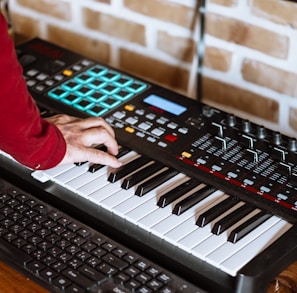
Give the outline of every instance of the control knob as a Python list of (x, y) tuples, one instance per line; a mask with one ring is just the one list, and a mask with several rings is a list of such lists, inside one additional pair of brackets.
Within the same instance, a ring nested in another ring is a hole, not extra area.
[(275, 132), (273, 135), (273, 143), (276, 145), (280, 145), (282, 141), (282, 137), (280, 133), (279, 132)]
[(251, 130), (251, 125), (250, 121), (246, 120), (243, 120), (242, 123), (242, 131), (245, 133), (249, 133)]
[(297, 150), (297, 140), (294, 138), (290, 138), (288, 144), (289, 151), (294, 152), (296, 152)]
[(266, 136), (267, 135), (266, 128), (262, 126), (258, 126), (257, 129), (257, 137), (260, 139), (264, 139)]
[(227, 125), (230, 127), (234, 127), (236, 124), (236, 116), (232, 114), (228, 114), (227, 117)]
[(211, 117), (213, 114), (213, 108), (207, 105), (204, 105), (202, 109), (202, 111), (203, 115), (207, 117)]

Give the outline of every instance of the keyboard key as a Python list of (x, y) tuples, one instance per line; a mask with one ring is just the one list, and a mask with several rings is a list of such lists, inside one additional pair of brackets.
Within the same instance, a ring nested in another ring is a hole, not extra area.
[(161, 164), (160, 163), (154, 162), (155, 163), (151, 164), (137, 172), (131, 175), (126, 178), (125, 179), (122, 184), (121, 187), (126, 190), (148, 178), (165, 167)]
[(138, 169), (142, 166), (146, 164), (150, 161), (150, 159), (144, 156), (141, 156), (121, 167), (115, 171), (110, 173), (108, 180), (109, 182), (113, 183), (132, 173), (132, 172), (137, 170)]
[(138, 186), (136, 191), (135, 194), (139, 196), (143, 196), (150, 191), (160, 185), (164, 182), (168, 180), (179, 173), (177, 170), (169, 168), (170, 169), (165, 170), (162, 172), (151, 178), (147, 181)]
[(233, 230), (234, 231), (231, 231), (229, 238), (228, 236), (228, 241), (235, 243), (241, 239), (250, 232), (254, 230), (255, 228), (259, 226), (271, 217), (272, 215), (264, 211), (262, 211), (257, 214), (241, 225)]
[(215, 192), (216, 189), (214, 187), (207, 185), (209, 186), (205, 186), (199, 190), (188, 196), (182, 200), (177, 203), (174, 207), (172, 212), (174, 213), (172, 214), (180, 215), (199, 202), (214, 192)]
[(193, 189), (198, 185), (202, 183), (199, 180), (190, 178), (185, 182), (178, 186), (172, 190), (170, 190), (159, 198), (157, 205), (163, 208), (174, 201), (180, 197)]
[(218, 235), (219, 235), (229, 228), (230, 227), (235, 224), (241, 219), (243, 218), (254, 210), (254, 207), (251, 206), (247, 204), (244, 204), (237, 209), (227, 215), (215, 223), (212, 229), (212, 233)]
[(196, 223), (198, 226), (203, 227), (219, 216), (225, 212), (233, 206), (238, 203), (238, 200), (231, 198), (230, 197), (219, 203), (201, 215), (199, 217)]

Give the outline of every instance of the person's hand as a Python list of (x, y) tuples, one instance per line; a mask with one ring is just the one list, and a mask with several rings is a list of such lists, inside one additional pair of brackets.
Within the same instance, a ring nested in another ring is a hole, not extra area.
[[(68, 163), (75, 163), (88, 161), (93, 163), (107, 165), (117, 169), (121, 164), (115, 156), (118, 152), (118, 145), (115, 139), (115, 134), (113, 130), (103, 118), (92, 117), (84, 119), (71, 116), (64, 114), (59, 114), (54, 116), (46, 118), (45, 119), (56, 126), (61, 132), (66, 142), (66, 153), (63, 159), (59, 164), (60, 165)], [(93, 147), (101, 144), (106, 146), (107, 152), (102, 151)]]

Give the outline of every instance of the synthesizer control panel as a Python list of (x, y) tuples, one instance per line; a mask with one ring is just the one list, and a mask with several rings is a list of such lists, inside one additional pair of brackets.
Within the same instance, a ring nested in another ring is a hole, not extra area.
[(25, 45), (18, 47), (17, 54), (20, 62), (24, 70), (23, 74), (28, 87), (35, 99), (42, 103), (45, 97), (49, 99), (51, 103), (62, 109), (75, 115), (84, 116), (93, 116), (97, 117), (105, 114), (122, 103), (132, 98), (143, 91), (148, 88), (148, 83), (103, 65), (99, 64), (92, 60), (80, 56), (74, 53), (45, 42), (36, 39)]
[(253, 203), (257, 202), (260, 207), (294, 222), (297, 214), (297, 139), (287, 136), (231, 114), (198, 102), (176, 93), (121, 72), (39, 39), (34, 39), (16, 48), (19, 58), (24, 70), (24, 75), (29, 89), (38, 104), (59, 113), (63, 112), (81, 116), (103, 116), (109, 124), (113, 126), (120, 143), (146, 155), (157, 155), (164, 164), (178, 169), (182, 172), (212, 184), (232, 195)]
[(297, 199), (296, 195), (297, 185), (297, 159), (296, 155), (297, 145), (296, 139), (285, 136), (248, 121), (203, 104), (199, 104), (191, 100), (183, 99), (178, 95), (164, 91), (156, 91), (153, 87), (144, 95), (137, 97), (126, 104), (121, 106), (106, 116), (106, 120), (115, 128), (119, 138), (125, 142), (131, 141), (142, 149), (160, 153), (160, 157), (167, 159), (166, 163), (186, 170), (193, 176), (210, 177), (210, 183), (217, 181), (223, 190), (228, 186), (242, 194), (246, 193), (249, 200), (254, 201), (260, 199), (266, 201), (268, 206), (273, 206), (282, 211), (287, 211), (289, 215), (295, 216), (297, 209)]

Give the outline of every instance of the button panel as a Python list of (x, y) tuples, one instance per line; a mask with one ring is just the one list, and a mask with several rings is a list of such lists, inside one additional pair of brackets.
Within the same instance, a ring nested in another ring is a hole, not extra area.
[(28, 86), (38, 93), (45, 94), (49, 97), (85, 113), (91, 116), (101, 116), (122, 103), (132, 98), (146, 89), (149, 86), (145, 83), (128, 76), (109, 69), (107, 67), (96, 64), (92, 61), (88, 60), (83, 60), (67, 69), (65, 69), (55, 75), (50, 77), (34, 68), (24, 72), (24, 75)]
[(185, 136), (188, 132), (188, 128), (185, 126), (172, 121), (168, 118), (157, 113), (152, 112), (151, 108), (141, 108), (135, 105), (130, 104), (126, 104), (122, 110), (115, 111), (112, 115), (105, 118), (108, 123), (115, 128), (123, 128), (118, 125), (126, 125), (125, 131), (130, 134), (134, 134), (139, 137), (149, 142), (157, 145), (163, 149), (167, 147), (172, 143), (179, 140), (179, 138)]
[[(194, 117), (191, 111), (192, 107), (187, 104), (180, 103), (188, 109), (183, 115), (174, 116), (166, 110), (162, 111), (157, 106), (151, 107), (145, 103), (146, 97), (144, 95), (133, 100), (133, 104), (129, 102), (118, 108), (111, 115), (106, 117), (107, 122), (113, 126), (121, 139), (125, 142), (130, 141), (139, 146), (139, 151), (148, 149), (166, 159), (166, 162), (172, 162), (172, 167), (179, 166), (185, 167), (202, 176), (210, 176), (216, 180), (221, 180), (222, 184), (233, 188), (239, 188), (239, 193), (243, 193), (251, 199), (251, 195), (270, 201), (277, 205), (289, 210), (293, 213), (297, 212), (297, 162), (295, 149), (290, 139), (282, 136), (281, 142), (273, 138), (277, 136), (274, 132), (268, 129), (260, 128), (252, 122), (232, 116), (228, 116), (225, 112), (213, 108), (211, 112), (200, 109)], [(124, 135), (118, 125), (126, 125)], [(149, 90), (148, 95), (153, 96)], [(171, 96), (166, 96), (170, 100)]]
[(37, 39), (28, 44), (27, 47), (20, 47), (17, 51), (19, 61), (23, 67), (23, 75), (28, 87), (34, 98), (41, 99), (44, 103), (46, 98), (73, 109), (75, 112), (79, 112), (86, 116), (102, 116), (125, 102), (145, 91), (150, 87), (149, 84), (141, 80), (89, 59), (83, 57), (67, 50)]

